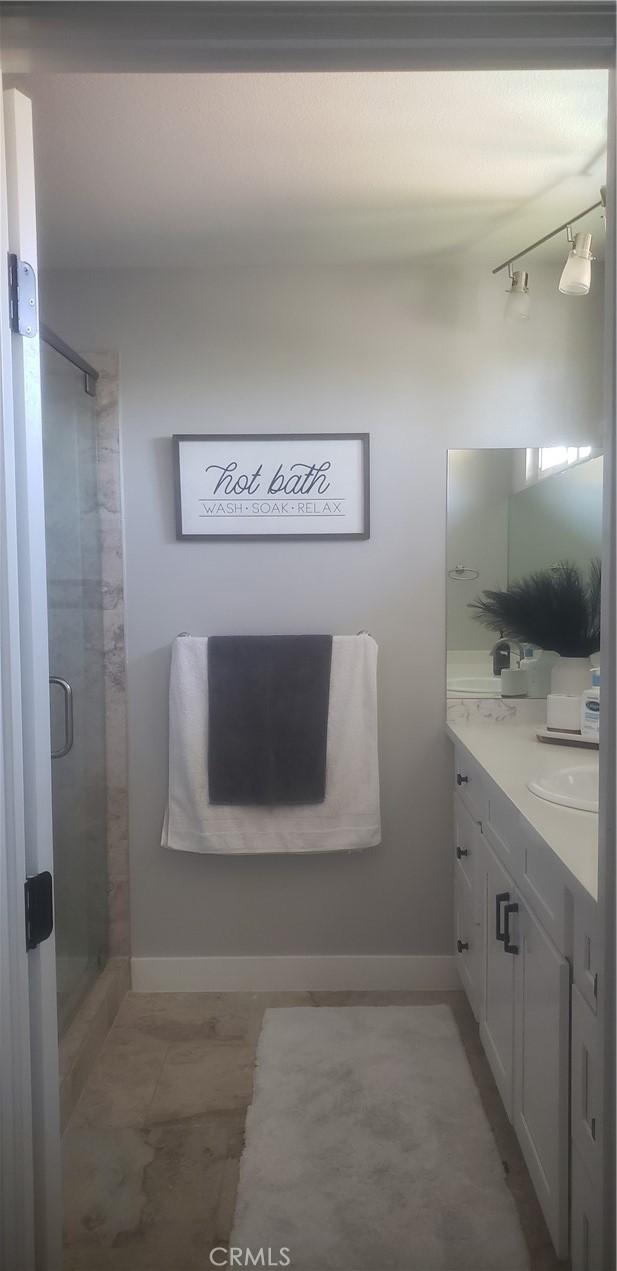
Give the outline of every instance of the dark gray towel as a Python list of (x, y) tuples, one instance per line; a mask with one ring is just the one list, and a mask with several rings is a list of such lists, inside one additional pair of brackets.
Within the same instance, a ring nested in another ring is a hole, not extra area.
[(332, 643), (332, 636), (275, 636), (241, 637), (210, 637), (208, 643), (209, 742), (208, 747), (209, 798), (212, 804), (273, 806), (324, 802), (326, 786), (326, 753)]

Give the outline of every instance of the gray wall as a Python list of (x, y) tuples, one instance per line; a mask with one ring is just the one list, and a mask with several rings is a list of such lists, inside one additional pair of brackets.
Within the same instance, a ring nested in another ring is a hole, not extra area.
[[(505, 446), (587, 440), (600, 415), (599, 269), (589, 299), (571, 301), (557, 294), (558, 270), (534, 269), (534, 313), (529, 323), (503, 324), (503, 288), (482, 265), (462, 276), (453, 260), (375, 269), (222, 270), (200, 275), (170, 271), (59, 275), (42, 280), (44, 318), (80, 348), (119, 348), (126, 555), (133, 953), (140, 956), (273, 953), (439, 953), (451, 950), (450, 749), (444, 734), (445, 647), (446, 457), (448, 447)], [(170, 642), (177, 633), (353, 631), (368, 627), (380, 644), (380, 735), (384, 844), (368, 853), (340, 857), (225, 859), (166, 852), (158, 846), (167, 776), (167, 682)], [(178, 431), (320, 431), (369, 430), (372, 438), (372, 537), (367, 543), (200, 544), (175, 542), (170, 435)]]

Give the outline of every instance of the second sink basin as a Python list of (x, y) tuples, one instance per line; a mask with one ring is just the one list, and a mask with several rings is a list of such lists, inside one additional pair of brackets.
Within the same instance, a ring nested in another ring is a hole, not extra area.
[(589, 766), (572, 766), (558, 770), (551, 774), (527, 782), (529, 790), (537, 796), (555, 804), (586, 811), (598, 813), (598, 768)]
[(500, 697), (501, 682), (499, 677), (477, 675), (479, 676), (455, 676), (448, 679), (447, 688), (449, 693), (455, 693), (459, 695)]

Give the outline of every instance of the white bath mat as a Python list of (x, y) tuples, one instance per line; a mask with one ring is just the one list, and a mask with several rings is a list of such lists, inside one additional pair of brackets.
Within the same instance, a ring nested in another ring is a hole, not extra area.
[(447, 1006), (272, 1009), (266, 1012), (258, 1049), (253, 1103), (249, 1111), (231, 1244), (251, 1252), (289, 1250), (291, 1271), (496, 1271), (527, 1271), (529, 1262), (515, 1207), (504, 1180), (503, 1170), (451, 1012)]

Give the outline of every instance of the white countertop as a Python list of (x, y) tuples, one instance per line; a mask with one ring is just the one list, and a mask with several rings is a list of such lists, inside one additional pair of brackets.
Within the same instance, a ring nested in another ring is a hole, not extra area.
[(514, 805), (529, 824), (543, 839), (581, 886), (596, 900), (598, 887), (598, 814), (567, 808), (550, 803), (533, 794), (527, 787), (527, 781), (573, 765), (598, 769), (598, 751), (541, 743), (536, 738), (537, 726), (528, 722), (499, 724), (488, 722), (477, 724), (447, 724), (447, 731), (452, 740), (463, 746)]

